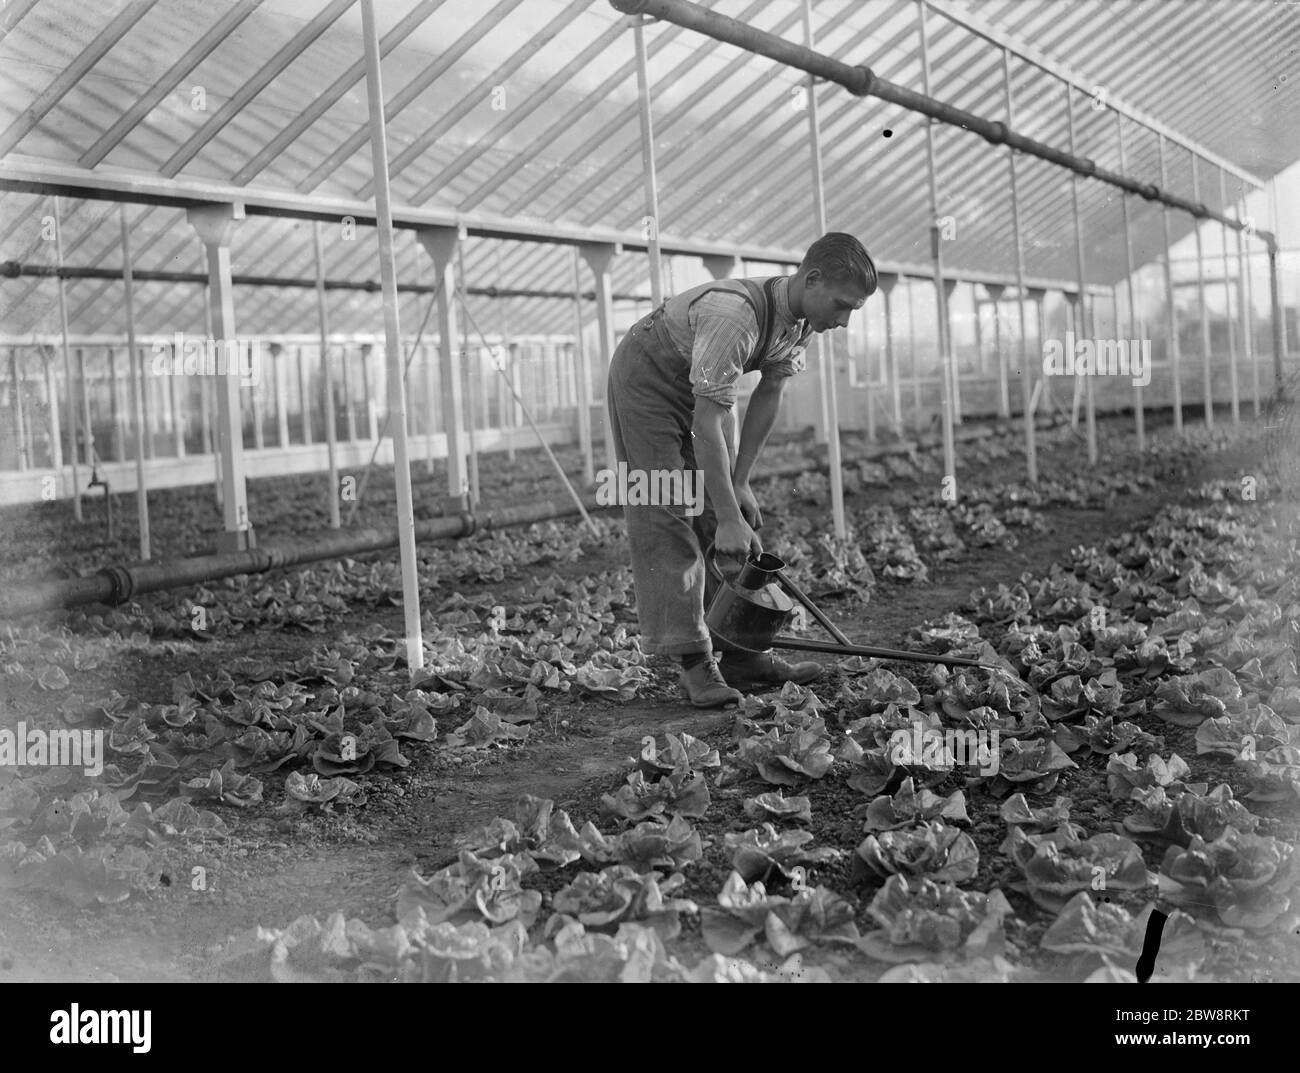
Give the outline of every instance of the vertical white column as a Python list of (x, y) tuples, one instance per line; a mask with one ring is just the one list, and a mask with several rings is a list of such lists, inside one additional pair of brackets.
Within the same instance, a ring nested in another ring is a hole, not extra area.
[[(1225, 304), (1225, 324), (1227, 333), (1229, 364), (1230, 402), (1233, 427), (1240, 427), (1240, 403), (1235, 330), (1233, 315), (1233, 288), (1230, 278), (1229, 255), (1229, 227), (1225, 224), (1221, 224), (1223, 240), (1223, 261)], [(1221, 165), (1219, 169), (1220, 202), (1224, 215), (1227, 211), (1227, 197), (1225, 173)]]
[(577, 386), (577, 408), (579, 443), (583, 462), (583, 485), (591, 485), (595, 479), (591, 417), (592, 399), (588, 353), (584, 342), (579, 269), (580, 253), (574, 248), (572, 258), (572, 284), (574, 292), (574, 317), (575, 363)]
[(660, 226), (652, 117), (646, 49), (641, 16), (632, 16), (637, 72), (642, 159), (646, 201), (646, 217), (643, 221), (643, 234), (648, 241), (650, 283), (653, 304), (657, 307), (663, 300), (663, 269), (659, 236)]
[[(255, 532), (248, 515), (245, 476), (242, 416), (241, 411), (239, 346), (235, 323), (230, 254), (230, 243), (235, 225), (244, 218), (243, 204), (229, 205), (208, 205), (187, 209), (187, 218), (198, 234), (205, 247), (208, 268), (210, 305), (216, 352), (226, 356), (224, 376), (219, 368), (215, 380), (222, 453), (223, 531), (217, 537), (218, 551), (244, 550), (256, 546)], [(254, 378), (260, 377), (260, 370), (253, 369)]]
[(129, 361), (132, 384), (133, 416), (136, 442), (135, 446), (137, 491), (137, 511), (140, 559), (147, 562), (151, 557), (151, 544), (147, 488), (144, 464), (144, 442), (145, 432), (144, 409), (144, 381), (145, 371), (143, 357), (135, 341), (133, 266), (125, 204), (119, 204), (119, 213), (123, 262), (124, 297)]
[[(833, 528), (836, 537), (843, 539), (847, 534), (844, 503), (842, 463), (836, 391), (836, 364), (830, 342), (819, 335), (816, 339), (824, 425), (823, 436), (827, 445)], [(827, 232), (827, 226), (820, 130), (815, 80), (810, 74), (807, 79), (807, 93), (814, 202), (815, 223), (818, 238)], [(803, 0), (802, 14), (806, 47), (815, 48), (815, 37), (812, 22), (811, 0)], [(874, 414), (870, 419), (874, 440)]]
[[(329, 313), (324, 284), (325, 270), (320, 221), (313, 221), (313, 244), (318, 322), (320, 364), (327, 439), (328, 497), (330, 527), (336, 529), (341, 527), (340, 506), (340, 486), (338, 470), (335, 419), (331, 373), (329, 359)], [(310, 442), (310, 427), (306, 417), (309, 409), (305, 380), (302, 389), (304, 419), (304, 432), (306, 442)], [(302, 366), (301, 347), (299, 353), (300, 377)]]
[(287, 356), (281, 343), (272, 343), (269, 347), (274, 375), (274, 384), (277, 420), (277, 442), (279, 447), (284, 448), (289, 446), (290, 439), (288, 424), (287, 391)]
[(434, 227), (417, 230), (417, 238), (433, 260), (438, 283), (439, 364), (443, 422), (447, 451), (448, 495), (447, 508), (452, 511), (465, 511), (469, 506), (468, 446), (464, 420), (463, 380), (456, 309), (457, 275), (455, 268), (456, 251), (465, 234), (463, 230), (452, 227)]
[[(1165, 248), (1163, 262), (1167, 301), (1166, 324), (1173, 390), (1173, 412), (1175, 433), (1181, 436), (1183, 431), (1181, 360), (1176, 304), (1176, 294), (1173, 281), (1171, 257), (1172, 244), (1169, 219), (1170, 208), (1162, 205), (1161, 213)], [(1163, 134), (1157, 134), (1157, 142), (1161, 189), (1167, 189), (1168, 183)]]
[[(1075, 319), (1076, 332), (1080, 336), (1095, 334), (1087, 328), (1088, 308), (1085, 255), (1080, 198), (1080, 179), (1079, 174), (1071, 172), (1072, 207), (1078, 267), (1078, 314)], [(1093, 377), (1087, 374), (1083, 388), (1086, 401), (1088, 456), (1090, 465), (1096, 465), (1098, 454), (1093, 386)], [(1067, 80), (1064, 84), (1066, 91), (1066, 111), (1070, 154), (1075, 154), (1075, 126), (1073, 110), (1074, 91), (1072, 85)], [(1079, 396), (1079, 385), (1076, 377), (1075, 407), (1076, 421)]]
[[(1129, 194), (1123, 191), (1121, 199), (1125, 254), (1127, 298), (1129, 315), (1129, 349), (1142, 346), (1142, 342), (1139, 338), (1134, 275), (1135, 271), (1129, 209)], [(1140, 385), (1134, 384), (1135, 433), (1138, 453), (1144, 453), (1146, 449), (1143, 390)], [(1115, 114), (1120, 173), (1127, 174), (1127, 169), (1123, 128), (1123, 118), (1117, 110)], [(1118, 315), (1116, 321), (1116, 335), (1119, 336)]]
[(379, 48), (373, 0), (362, 0), (363, 31), (380, 264), (383, 295), (390, 423), (394, 452), (396, 493), (408, 670), (412, 677), (424, 666), (411, 481), (407, 448), (404, 371), (400, 342), (399, 303), (394, 255), (393, 230), (389, 198), (389, 180)]
[[(926, 146), (927, 174), (932, 221), (931, 226), (931, 247), (937, 307), (937, 327), (942, 371), (940, 375), (944, 464), (944, 474), (950, 487), (950, 502), (956, 502), (958, 497), (956, 470), (954, 425), (957, 384), (957, 374), (951, 342), (948, 317), (948, 291), (944, 278), (939, 219), (940, 215), (934, 120), (926, 117)], [(930, 96), (930, 74), (927, 26), (927, 6), (924, 0), (918, 0), (918, 21), (923, 92)]]
[[(604, 374), (603, 381), (607, 383), (610, 366), (615, 348), (613, 320), (611, 267), (614, 257), (621, 252), (621, 244), (610, 244), (584, 243), (579, 246), (580, 253), (592, 271), (595, 281), (595, 297), (599, 333), (600, 357)], [(607, 468), (614, 471), (616, 464), (613, 441), (607, 419), (604, 431), (604, 444)]]
[[(1197, 289), (1200, 318), (1203, 370), (1204, 409), (1206, 429), (1214, 429), (1211, 345), (1211, 338), (1205, 288), (1202, 228), (1199, 217), (1193, 217), (1197, 264)], [(1199, 203), (1200, 199), (1197, 159), (1193, 153), (1191, 160), (1192, 168), (1193, 201)]]
[[(60, 199), (53, 198), (57, 268), (61, 271), (56, 280), (60, 320), (61, 339), (67, 399), (69, 428), (69, 455), (71, 466), (71, 491), (75, 521), (81, 522), (83, 518), (78, 469), (78, 447), (79, 423), (73, 396), (73, 379), (68, 324), (65, 282), (61, 274), (63, 266), (63, 251), (61, 222)], [(66, 497), (69, 491), (60, 469), (60, 481), (63, 485), (62, 494)], [(57, 396), (54, 405), (58, 405)]]

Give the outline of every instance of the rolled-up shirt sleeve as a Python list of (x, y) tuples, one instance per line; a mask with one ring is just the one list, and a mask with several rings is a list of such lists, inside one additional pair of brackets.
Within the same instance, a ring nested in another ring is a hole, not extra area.
[(718, 294), (705, 297), (698, 302), (691, 315), (694, 332), (690, 377), (693, 394), (727, 407), (733, 407), (738, 396), (737, 382), (744, 371), (744, 366), (758, 340), (758, 326), (747, 301), (739, 295)]

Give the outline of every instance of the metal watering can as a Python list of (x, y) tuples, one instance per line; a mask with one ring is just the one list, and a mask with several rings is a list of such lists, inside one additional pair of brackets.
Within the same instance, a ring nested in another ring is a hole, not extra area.
[[(718, 565), (711, 544), (705, 553), (706, 566), (721, 583), (706, 615), (706, 624), (724, 649), (762, 654), (773, 648), (944, 664), (950, 666), (997, 667), (972, 658), (914, 652), (853, 644), (784, 572), (786, 562), (768, 551), (748, 558), (738, 572), (724, 573)], [(780, 632), (793, 614), (796, 603), (801, 605), (835, 638), (835, 643), (781, 636)]]

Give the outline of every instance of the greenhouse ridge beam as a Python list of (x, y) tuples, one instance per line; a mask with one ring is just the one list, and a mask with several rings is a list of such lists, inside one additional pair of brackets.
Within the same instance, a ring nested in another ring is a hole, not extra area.
[[(626, 15), (654, 17), (726, 42), (842, 86), (858, 96), (873, 96), (948, 124), (975, 132), (994, 145), (1003, 145), (1061, 166), (1080, 176), (1093, 178), (1153, 201), (1186, 211), (1197, 219), (1216, 220), (1239, 231), (1247, 227), (1245, 223), (1150, 184), (1097, 166), (1096, 162), (1014, 132), (1001, 122), (984, 118), (950, 104), (883, 79), (864, 66), (848, 64), (704, 8), (687, 0), (609, 0), (612, 7)], [(1277, 240), (1272, 233), (1256, 229), (1253, 234), (1274, 249)]]
[[(373, 206), (368, 202), (181, 178), (165, 179), (149, 172), (97, 171), (11, 155), (0, 162), (0, 190), (41, 195), (186, 208), (204, 204), (242, 204), (247, 214), (338, 223), (346, 215), (362, 226), (374, 226)], [(624, 251), (648, 251), (648, 243), (640, 231), (532, 221), (498, 215), (429, 210), (394, 204), (394, 227), (417, 230), (434, 227), (461, 226), (472, 236), (577, 246), (598, 242), (622, 247)], [(799, 264), (803, 249), (691, 241), (660, 234), (660, 248), (663, 255), (697, 257), (724, 256), (771, 264)], [(932, 278), (931, 268), (919, 263), (880, 260), (876, 260), (880, 271), (917, 279)], [(1014, 284), (1013, 275), (962, 269), (950, 273), (964, 282)], [(1073, 293), (1078, 284), (1071, 280), (1031, 277), (1025, 281), (1029, 287)], [(1109, 291), (1097, 286), (1097, 294)]]

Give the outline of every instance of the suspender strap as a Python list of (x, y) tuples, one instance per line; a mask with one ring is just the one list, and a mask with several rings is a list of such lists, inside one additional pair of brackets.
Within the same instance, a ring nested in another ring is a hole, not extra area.
[[(775, 318), (775, 287), (778, 276), (766, 280), (762, 285), (747, 279), (738, 280), (744, 288), (740, 294), (751, 306), (759, 327), (759, 334), (756, 346), (744, 364), (745, 371), (752, 371), (765, 356), (771, 341)], [(688, 313), (695, 303), (708, 294), (719, 292), (734, 294), (738, 293), (728, 288), (716, 287), (705, 291), (692, 300)]]

